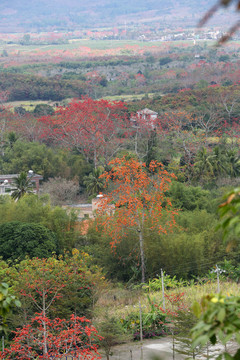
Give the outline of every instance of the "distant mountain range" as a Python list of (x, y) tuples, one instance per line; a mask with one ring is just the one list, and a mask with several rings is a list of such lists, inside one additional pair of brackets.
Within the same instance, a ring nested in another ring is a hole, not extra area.
[(204, 13), (216, 0), (134, 0), (30, 0), (0, 0), (0, 32), (20, 32), (33, 31), (56, 30), (74, 30), (78, 28), (89, 28), (115, 26), (127, 24), (156, 23), (163, 27), (176, 26), (194, 26)]

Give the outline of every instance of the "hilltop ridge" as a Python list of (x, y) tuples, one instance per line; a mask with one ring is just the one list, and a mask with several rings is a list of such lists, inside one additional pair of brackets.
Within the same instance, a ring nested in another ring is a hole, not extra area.
[(167, 2), (163, 0), (151, 0), (147, 1), (143, 0), (124, 0), (120, 2), (115, 0), (92, 0), (88, 2), (81, 0), (69, 0), (67, 3), (63, 0), (33, 0), (30, 2), (26, 0), (12, 0), (10, 3), (6, 0), (2, 0), (0, 4), (0, 12), (1, 16), (0, 27), (0, 32), (17, 32), (51, 30), (72, 30), (78, 28), (87, 28), (132, 24), (150, 23), (158, 22), (159, 26), (188, 26), (195, 25), (199, 18), (215, 1), (197, 0), (190, 1), (190, 0), (177, 1), (170, 0)]

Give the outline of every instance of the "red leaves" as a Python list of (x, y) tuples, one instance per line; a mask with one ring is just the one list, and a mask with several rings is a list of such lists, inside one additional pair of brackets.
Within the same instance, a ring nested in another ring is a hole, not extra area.
[(9, 349), (7, 349), (3, 352), (0, 352), (0, 359), (15, 359), (28, 360), (36, 358), (41, 359), (61, 359), (65, 356), (68, 355), (76, 357), (81, 357), (81, 359), (99, 359), (96, 343), (96, 339), (100, 339), (95, 328), (91, 325), (89, 320), (84, 317), (79, 317), (72, 314), (69, 320), (56, 318), (52, 320), (41, 314), (35, 314), (35, 317), (31, 319), (30, 324), (24, 326), (23, 328), (16, 331), (14, 340)]
[(44, 124), (46, 136), (52, 137), (56, 141), (64, 146), (75, 148), (85, 154), (86, 158), (94, 161), (96, 167), (100, 156), (105, 158), (106, 163), (112, 157), (116, 150), (121, 144), (123, 140), (122, 134), (127, 126), (128, 121), (123, 113), (124, 107), (121, 102), (110, 102), (106, 100), (95, 100), (86, 97), (79, 101), (71, 102), (67, 108), (59, 107), (53, 116), (42, 117), (39, 121)]
[[(104, 226), (104, 230), (108, 232), (112, 239), (111, 246), (113, 247), (122, 239), (122, 230), (133, 229), (142, 231), (145, 223), (148, 222), (151, 228), (157, 228), (159, 232), (165, 233), (175, 224), (174, 215), (176, 212), (172, 210), (170, 201), (166, 198), (165, 193), (169, 188), (171, 181), (175, 176), (164, 170), (162, 164), (154, 161), (150, 163), (148, 172), (145, 165), (134, 159), (120, 158), (116, 158), (108, 164), (113, 168), (109, 172), (105, 172), (102, 176), (106, 181), (106, 186), (112, 181), (115, 185), (115, 189), (103, 197), (97, 211), (99, 215), (104, 216), (97, 220)], [(168, 221), (164, 224), (160, 224), (159, 220), (161, 217), (163, 210), (168, 216)]]

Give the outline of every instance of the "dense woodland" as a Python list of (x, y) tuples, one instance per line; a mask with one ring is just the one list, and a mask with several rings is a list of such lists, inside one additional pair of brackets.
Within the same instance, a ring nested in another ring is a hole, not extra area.
[[(143, 50), (138, 46), (124, 47), (115, 54), (107, 53), (79, 56), (61, 53), (57, 59), (51, 52), (39, 55), (38, 61), (20, 53), (18, 58), (8, 50), (2, 53), (0, 65), (0, 174), (26, 174), (30, 169), (44, 177), (39, 195), (29, 194), (13, 199), (9, 196), (0, 196), (0, 271), (2, 292), (10, 304), (0, 314), (7, 322), (2, 321), (1, 328), (6, 339), (7, 351), (0, 354), (0, 358), (11, 359), (18, 354), (20, 359), (53, 356), (57, 358), (64, 353), (85, 355), (85, 348), (93, 358), (97, 357), (97, 347), (101, 342), (96, 330), (88, 324), (90, 318), (103, 337), (102, 346), (108, 359), (111, 345), (129, 339), (139, 339), (140, 332), (137, 311), (124, 315), (111, 313), (110, 297), (117, 304), (125, 290), (138, 295), (161, 290), (160, 271), (164, 271), (168, 289), (206, 283), (217, 277), (210, 272), (217, 263), (226, 272), (222, 279), (234, 283), (239, 280), (239, 230), (224, 232), (230, 221), (221, 227), (220, 205), (224, 203), (224, 196), (239, 184), (240, 172), (240, 104), (239, 43), (232, 42), (223, 49), (210, 47), (207, 43), (182, 45), (166, 44), (160, 49), (155, 46)], [(144, 335), (148, 337), (170, 333), (166, 325), (173, 313), (164, 313), (161, 300), (148, 295), (148, 312), (144, 313)], [(93, 219), (79, 220), (75, 211), (66, 211), (64, 205), (90, 203), (101, 191), (105, 196), (102, 206)], [(184, 312), (190, 305), (182, 305), (182, 296), (168, 295), (169, 304)], [(156, 119), (144, 118), (136, 113), (146, 107), (158, 113)], [(44, 337), (33, 347), (21, 348), (24, 337), (36, 344), (40, 332)], [(69, 344), (64, 343), (64, 327), (68, 323)], [(184, 319), (179, 317), (177, 334), (184, 325)], [(223, 206), (240, 197), (237, 191)], [(189, 327), (197, 319), (187, 318)], [(14, 342), (12, 331), (19, 327)], [(46, 336), (47, 332), (54, 334), (51, 339)], [(135, 304), (125, 297), (126, 304)], [(109, 294), (108, 304), (103, 292)]]

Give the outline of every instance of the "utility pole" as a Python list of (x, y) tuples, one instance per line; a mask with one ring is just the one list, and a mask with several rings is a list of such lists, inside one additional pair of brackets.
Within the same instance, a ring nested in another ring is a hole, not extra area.
[(216, 269), (211, 271), (217, 273), (217, 293), (220, 293), (220, 284), (219, 275), (224, 272), (226, 271), (217, 266), (216, 264), (215, 268)]
[(219, 269), (220, 270), (217, 266), (216, 264), (217, 276), (217, 292), (220, 293), (220, 287), (219, 276), (219, 271), (220, 273)]
[(141, 302), (139, 299), (139, 306), (140, 320), (140, 338), (141, 344), (143, 340), (143, 336), (142, 321), (142, 311)]
[(161, 268), (161, 273), (162, 287), (162, 296), (163, 306), (164, 312), (166, 310), (165, 305), (165, 301), (164, 286), (164, 274), (162, 269)]

